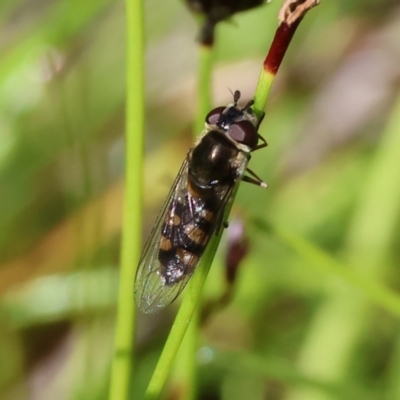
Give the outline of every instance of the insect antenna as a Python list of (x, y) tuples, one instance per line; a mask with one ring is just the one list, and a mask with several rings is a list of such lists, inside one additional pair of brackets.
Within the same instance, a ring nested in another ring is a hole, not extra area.
[(241, 96), (241, 94), (239, 90), (237, 90), (233, 93), (234, 101), (234, 102), (236, 106)]
[(242, 109), (242, 111), (250, 111), (251, 106), (254, 104), (254, 100), (252, 99), (248, 101)]

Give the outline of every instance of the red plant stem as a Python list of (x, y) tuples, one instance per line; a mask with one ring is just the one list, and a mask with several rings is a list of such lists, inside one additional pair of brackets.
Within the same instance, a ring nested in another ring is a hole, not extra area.
[(276, 75), (282, 61), (291, 41), (296, 30), (301, 20), (301, 18), (296, 21), (290, 25), (285, 22), (281, 23), (276, 32), (271, 46), (267, 56), (263, 64), (265, 70), (274, 75)]

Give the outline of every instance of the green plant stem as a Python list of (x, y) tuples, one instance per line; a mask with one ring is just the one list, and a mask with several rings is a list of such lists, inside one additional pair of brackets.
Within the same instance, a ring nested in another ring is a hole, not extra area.
[(261, 71), (254, 98), (254, 102), (253, 109), (259, 119), (264, 115), (264, 111), (273, 82), (288, 48), (301, 20), (300, 18), (299, 20), (290, 25), (289, 25), (284, 22), (279, 25), (277, 29), (272, 43), (265, 59), (263, 63), (263, 67)]
[(196, 398), (197, 386), (197, 368), (196, 355), (198, 346), (199, 332), (199, 306), (194, 311), (176, 358), (169, 387), (171, 388), (171, 393), (179, 393), (179, 400), (193, 400)]
[[(214, 235), (211, 239), (209, 244), (187, 287), (180, 307), (170, 333), (149, 384), (146, 393), (145, 400), (154, 400), (159, 398), (167, 379), (173, 363), (193, 315), (197, 310), (203, 287), (220, 242), (222, 231), (218, 236)], [(238, 187), (238, 185), (234, 191), (228, 204), (227, 204), (224, 216), (224, 221), (228, 218)]]
[[(199, 316), (199, 310), (197, 306), (192, 317), (188, 329), (178, 352), (172, 373), (171, 380), (171, 390), (175, 393), (180, 393), (180, 400), (191, 400), (195, 398), (196, 392), (196, 353), (198, 344), (199, 328), (198, 324)], [(212, 77), (213, 51), (214, 47), (200, 43), (199, 48), (199, 66), (197, 86), (197, 112), (194, 132), (192, 133), (195, 141), (204, 130), (204, 125), (205, 117), (211, 108), (211, 85)]]
[(127, 22), (127, 95), (126, 128), (126, 166), (125, 189), (123, 223), (121, 251), (121, 267), (114, 355), (111, 374), (110, 400), (125, 400), (129, 398), (129, 385), (132, 369), (132, 360), (135, 307), (133, 293), (133, 285), (136, 266), (140, 255), (141, 241), (141, 217), (142, 201), (141, 197), (143, 156), (144, 108), (144, 72), (143, 25), (143, 5), (141, 0), (126, 0)]
[(258, 83), (255, 92), (253, 109), (259, 118), (263, 115), (266, 105), (268, 97), (270, 93), (275, 77), (275, 75), (264, 69), (262, 69), (260, 74)]
[(147, 389), (145, 399), (148, 400), (154, 400), (159, 398), (167, 379), (173, 363), (193, 315), (198, 305), (202, 290), (217, 249), (221, 236), (214, 236), (211, 240), (201, 261), (187, 286), (181, 305), (157, 365)]
[(204, 123), (206, 115), (211, 109), (211, 90), (213, 57), (214, 53), (212, 47), (204, 45), (199, 45), (199, 67), (197, 89), (197, 113), (194, 133), (196, 136), (200, 134), (204, 128)]

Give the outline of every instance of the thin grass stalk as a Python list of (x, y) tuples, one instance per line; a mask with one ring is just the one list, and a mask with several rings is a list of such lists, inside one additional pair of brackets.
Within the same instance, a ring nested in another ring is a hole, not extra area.
[[(179, 393), (179, 400), (192, 400), (196, 398), (197, 378), (197, 372), (196, 355), (198, 343), (199, 329), (199, 307), (197, 307), (194, 312), (176, 358), (171, 378), (171, 389), (173, 393)], [(195, 127), (193, 134), (195, 141), (204, 130), (204, 123), (205, 117), (211, 108), (211, 92), (212, 70), (214, 51), (215, 46), (199, 43), (199, 68), (197, 84), (197, 107)]]
[(177, 394), (177, 400), (192, 400), (196, 399), (197, 389), (197, 359), (196, 355), (199, 341), (199, 307), (196, 307), (192, 316), (176, 357), (171, 376), (168, 386), (172, 392)]
[[(178, 356), (175, 364), (174, 373), (175, 378), (173, 378), (171, 384), (174, 392), (179, 393), (181, 399), (189, 400), (195, 398), (196, 386), (196, 376), (195, 355), (197, 347), (198, 329), (198, 311), (197, 302), (190, 302), (187, 312), (183, 318), (181, 315), (181, 310), (178, 314), (148, 387), (146, 394), (146, 399), (154, 399), (159, 397), (165, 384), (173, 364), (175, 357)], [(213, 57), (213, 46), (205, 43), (200, 43), (199, 48), (199, 67), (197, 87), (197, 112), (194, 133), (194, 140), (198, 137), (204, 129), (204, 119), (211, 108), (211, 89)], [(185, 298), (190, 290), (190, 286), (195, 284), (198, 281), (195, 297), (199, 296), (212, 263), (220, 238), (212, 238), (218, 241), (212, 255), (208, 253), (204, 255), (200, 264), (197, 269), (205, 272), (197, 280), (193, 277), (186, 290)], [(183, 344), (179, 354), (178, 351), (183, 341)], [(201, 275), (197, 271), (195, 276)], [(183, 339), (187, 331), (188, 336)], [(210, 244), (209, 248), (214, 245)], [(181, 309), (184, 307), (182, 303)]]
[(268, 98), (273, 82), (292, 39), (300, 23), (307, 12), (312, 8), (318, 5), (321, 0), (285, 0), (279, 12), (279, 25), (277, 29), (272, 43), (263, 64), (256, 90), (254, 98), (254, 102), (253, 109), (257, 116), (261, 119), (264, 113)]
[(271, 46), (265, 59), (263, 65), (259, 78), (255, 93), (253, 109), (259, 118), (263, 115), (271, 88), (282, 61), (297, 28), (301, 20), (299, 20), (289, 26), (287, 23), (281, 23), (277, 29)]
[(207, 114), (211, 109), (211, 95), (212, 73), (213, 59), (214, 57), (213, 46), (209, 46), (204, 44), (199, 44), (199, 68), (197, 84), (197, 108), (195, 128), (194, 134), (196, 139), (204, 129), (204, 121)]
[[(193, 315), (198, 305), (202, 290), (221, 238), (221, 234), (212, 238), (199, 264), (196, 269), (196, 272), (188, 283), (182, 302), (169, 335), (147, 389), (145, 397), (145, 400), (154, 400), (160, 397), (172, 367), (175, 358)], [(229, 210), (232, 207), (230, 203)]]
[(125, 400), (129, 398), (130, 382), (132, 370), (135, 311), (133, 288), (136, 267), (139, 259), (141, 246), (141, 225), (143, 165), (144, 101), (144, 48), (143, 5), (141, 0), (126, 0), (127, 26), (127, 94), (126, 117), (126, 166), (125, 189), (121, 252), (121, 266), (114, 356), (111, 374), (110, 400)]

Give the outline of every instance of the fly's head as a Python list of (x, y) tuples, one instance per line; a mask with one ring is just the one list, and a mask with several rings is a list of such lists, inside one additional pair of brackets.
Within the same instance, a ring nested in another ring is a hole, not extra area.
[(258, 145), (259, 136), (257, 129), (259, 122), (256, 116), (251, 109), (254, 100), (249, 101), (242, 107), (237, 106), (240, 98), (240, 92), (235, 90), (234, 97), (234, 102), (226, 107), (218, 107), (209, 112), (205, 119), (206, 127), (210, 130), (217, 130), (224, 133), (228, 139), (234, 143), (239, 148), (240, 148), (246, 152), (251, 152)]

